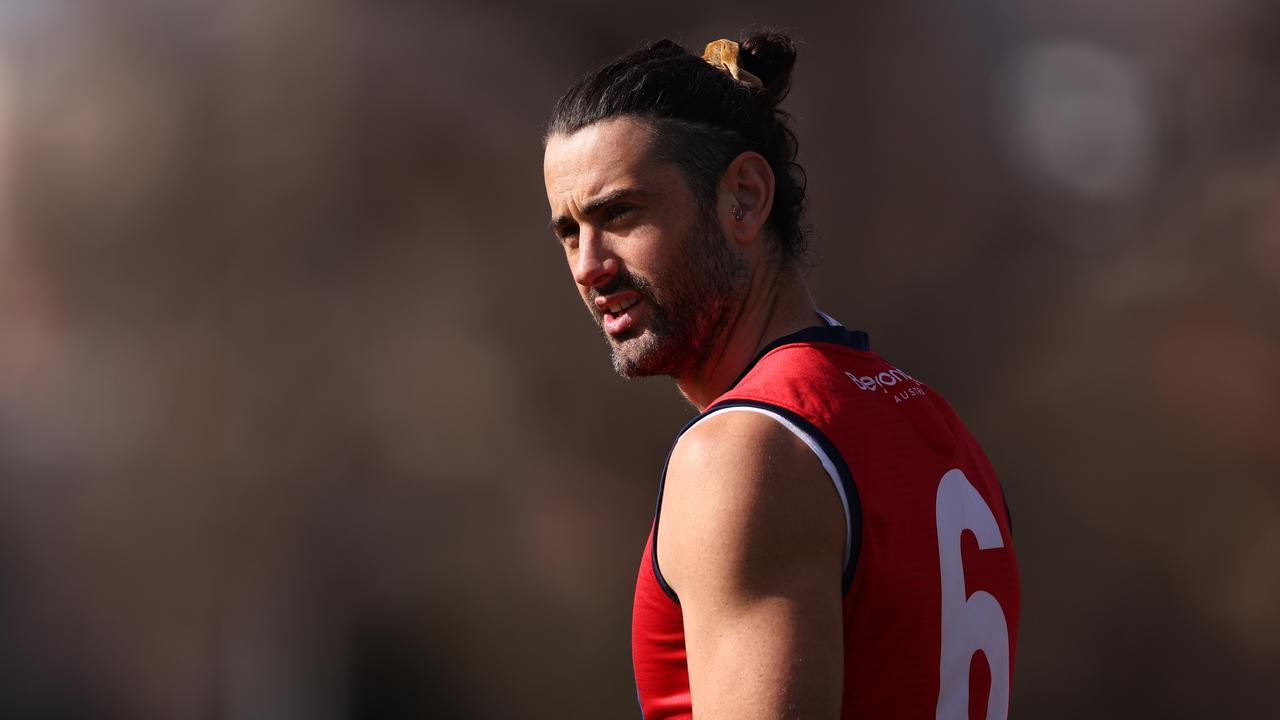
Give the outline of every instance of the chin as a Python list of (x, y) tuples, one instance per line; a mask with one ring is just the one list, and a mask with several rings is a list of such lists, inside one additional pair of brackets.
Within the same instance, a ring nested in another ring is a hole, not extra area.
[(666, 375), (675, 377), (679, 374), (681, 358), (676, 357), (668, 343), (664, 343), (647, 332), (637, 337), (620, 341), (610, 340), (613, 367), (618, 374), (626, 379)]
[(660, 369), (656, 368), (649, 358), (628, 353), (619, 348), (614, 347), (611, 358), (614, 370), (620, 376), (627, 379), (652, 376), (664, 374)]

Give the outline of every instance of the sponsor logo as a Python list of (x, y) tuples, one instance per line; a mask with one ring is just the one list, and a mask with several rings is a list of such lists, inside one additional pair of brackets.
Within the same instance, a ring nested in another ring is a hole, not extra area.
[(898, 368), (892, 368), (887, 371), (881, 372), (876, 375), (864, 375), (860, 376), (850, 372), (845, 372), (846, 376), (858, 387), (864, 391), (889, 393), (891, 388), (902, 383), (920, 384), (914, 378)]

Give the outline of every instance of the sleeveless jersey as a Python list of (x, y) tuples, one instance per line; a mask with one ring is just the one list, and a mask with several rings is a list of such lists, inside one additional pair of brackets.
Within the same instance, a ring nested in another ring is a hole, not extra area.
[[(813, 448), (835, 485), (846, 513), (847, 531), (843, 576), (832, 578), (832, 592), (842, 592), (844, 667), (842, 718), (1006, 718), (1020, 609), (1019, 585), (1006, 502), (989, 461), (947, 402), (931, 389), (868, 350), (865, 333), (850, 330), (834, 326), (809, 328), (769, 344), (733, 386), (680, 432), (720, 412), (757, 412), (771, 416)], [(637, 695), (645, 720), (693, 718), (679, 599), (662, 577), (656, 550), (662, 502), (661, 481), (655, 518), (642, 557), (633, 606), (632, 646)]]

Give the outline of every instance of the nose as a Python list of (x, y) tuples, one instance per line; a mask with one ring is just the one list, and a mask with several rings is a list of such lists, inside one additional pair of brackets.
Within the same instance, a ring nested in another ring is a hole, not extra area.
[(608, 283), (618, 271), (619, 261), (604, 241), (601, 233), (584, 225), (580, 228), (578, 245), (572, 268), (573, 276), (577, 283), (586, 288), (600, 287)]

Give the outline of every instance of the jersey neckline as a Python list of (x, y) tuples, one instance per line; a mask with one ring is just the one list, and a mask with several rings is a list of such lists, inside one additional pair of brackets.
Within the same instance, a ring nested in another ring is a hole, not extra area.
[(766, 344), (756, 355), (730, 386), (730, 391), (744, 379), (763, 357), (779, 347), (790, 344), (819, 342), (838, 345), (861, 351), (870, 351), (869, 336), (865, 331), (848, 329), (824, 313), (818, 314), (830, 324), (825, 326), (811, 326), (790, 334), (782, 336)]

